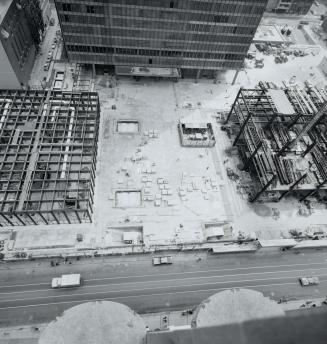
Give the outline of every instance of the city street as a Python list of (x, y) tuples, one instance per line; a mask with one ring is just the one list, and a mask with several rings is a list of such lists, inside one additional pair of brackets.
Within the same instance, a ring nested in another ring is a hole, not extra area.
[[(42, 81), (44, 84), (44, 79), (47, 78), (51, 74), (54, 62), (51, 62), (49, 71), (44, 71), (43, 67), (46, 62), (47, 57), (53, 43), (53, 40), (56, 35), (56, 31), (60, 28), (58, 25), (58, 20), (54, 10), (52, 13), (52, 17), (55, 18), (55, 25), (47, 27), (45, 36), (41, 44), (40, 48), (40, 52), (37, 56), (34, 65), (31, 75), (30, 81), (30, 85), (42, 88)], [(57, 54), (59, 45), (57, 43), (54, 53), (54, 58), (57, 58)]]
[[(207, 297), (221, 290), (238, 287), (255, 289), (276, 300), (283, 298), (290, 300), (299, 299), (310, 299), (310, 297), (324, 297), (327, 293), (327, 253), (312, 251), (298, 254), (294, 253), (222, 256), (197, 256), (193, 254), (178, 253), (173, 255), (174, 265), (152, 267), (151, 262), (152, 256), (103, 258), (75, 261), (72, 265), (64, 264), (51, 268), (49, 262), (17, 264), (3, 266), (0, 275), (1, 279), (0, 294), (0, 326), (38, 323), (52, 320), (64, 310), (82, 302), (98, 300), (109, 300), (124, 303), (140, 313), (188, 308), (198, 304)], [(73, 272), (82, 274), (84, 281), (83, 286), (76, 288), (55, 290), (50, 288), (51, 278)], [(320, 282), (319, 286), (301, 287), (298, 278), (303, 276), (319, 276)], [(26, 278), (22, 279), (21, 274), (24, 269)]]

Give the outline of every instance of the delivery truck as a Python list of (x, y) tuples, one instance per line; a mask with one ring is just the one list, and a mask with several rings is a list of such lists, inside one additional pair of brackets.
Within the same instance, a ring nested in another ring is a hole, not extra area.
[(51, 287), (54, 288), (60, 288), (77, 287), (81, 285), (81, 275), (79, 274), (68, 274), (64, 275), (60, 276), (62, 277), (57, 277), (52, 279)]

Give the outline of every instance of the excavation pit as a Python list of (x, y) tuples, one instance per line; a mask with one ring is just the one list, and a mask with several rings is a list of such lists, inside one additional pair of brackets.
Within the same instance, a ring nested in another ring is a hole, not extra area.
[(127, 208), (132, 208), (141, 206), (142, 202), (142, 198), (141, 191), (139, 190), (120, 190), (115, 192), (115, 205), (116, 207)]
[(118, 120), (116, 126), (116, 132), (122, 134), (133, 134), (139, 133), (140, 129), (140, 125), (138, 121), (134, 120)]

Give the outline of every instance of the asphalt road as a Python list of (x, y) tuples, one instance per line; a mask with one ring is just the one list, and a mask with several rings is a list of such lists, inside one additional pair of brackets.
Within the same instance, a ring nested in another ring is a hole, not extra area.
[[(322, 251), (301, 254), (253, 255), (237, 255), (225, 257), (205, 256), (199, 262), (197, 256), (179, 253), (174, 255), (174, 264), (170, 266), (162, 266), (152, 267), (151, 256), (105, 259), (75, 262), (71, 265), (62, 265), (51, 269), (47, 261), (40, 264), (32, 262), (26, 266), (4, 266), (0, 273), (0, 326), (15, 325), (51, 321), (65, 309), (86, 301), (109, 300), (124, 303), (140, 313), (155, 311), (165, 311), (175, 309), (188, 308), (200, 303), (203, 299), (221, 290), (238, 287), (255, 289), (276, 300), (283, 297), (290, 299), (298, 299), (314, 297), (322, 297), (327, 295), (327, 254)], [(81, 272), (84, 279), (83, 285), (77, 288), (51, 289), (50, 285), (51, 277), (70, 272)], [(301, 287), (297, 278), (310, 275), (319, 276), (320, 282), (319, 286)]]

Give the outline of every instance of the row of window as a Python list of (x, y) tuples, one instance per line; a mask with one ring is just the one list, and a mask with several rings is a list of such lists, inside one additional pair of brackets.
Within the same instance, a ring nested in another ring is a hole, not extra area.
[[(114, 4), (123, 6), (127, 8), (135, 6), (145, 7), (164, 8), (209, 12), (233, 13), (254, 14), (262, 14), (265, 8), (261, 1), (254, 1), (246, 3), (240, 0), (232, 2), (230, 1), (222, 1), (218, 3), (215, 1), (211, 2), (197, 1), (188, 1), (150, 0), (152, 1), (129, 0), (127, 5), (121, 0), (114, 0), (109, 3), (105, 1), (107, 6)], [(91, 5), (89, 4), (85, 5), (82, 1), (77, 1), (72, 4), (63, 2), (57, 1), (58, 9), (67, 12), (81, 12), (93, 14), (104, 13), (105, 7), (100, 5)]]
[(95, 46), (111, 46), (131, 48), (138, 48), (162, 50), (173, 50), (190, 51), (194, 50), (207, 51), (222, 51), (220, 50), (231, 52), (244, 52), (248, 50), (249, 42), (236, 43), (236, 44), (228, 42), (221, 42), (218, 40), (215, 42), (209, 42), (199, 41), (201, 42), (182, 40), (178, 41), (163, 39), (158, 39), (154, 37), (151, 39), (137, 39), (122, 37), (97, 37), (80, 35), (70, 35), (64, 35), (66, 44), (71, 44)]
[(6, 17), (5, 21), (4, 21), (2, 26), (4, 30), (10, 34), (10, 40), (8, 40), (8, 44), (10, 45), (11, 49), (14, 54), (17, 63), (20, 69), (23, 69), (26, 60), (29, 55), (30, 49), (33, 45), (31, 37), (28, 30), (26, 30), (27, 24), (25, 18), (21, 16), (20, 11), (15, 7), (13, 7)]
[[(209, 34), (180, 32), (173, 32), (158, 30), (154, 31), (137, 29), (113, 28), (109, 30), (110, 34), (101, 36), (93, 36), (87, 35), (80, 38), (84, 43), (95, 41), (107, 43), (107, 41), (111, 41), (115, 37), (128, 38), (133, 39), (156, 40), (161, 40), (185, 42), (194, 42), (207, 43), (212, 42), (213, 44), (222, 43), (246, 44), (252, 42), (252, 35), (245, 35), (247, 36), (224, 33), (218, 34)], [(68, 33), (64, 35), (65, 41), (74, 40), (75, 37)], [(78, 40), (78, 37), (75, 39)]]
[(208, 23), (199, 23), (191, 22), (193, 23), (178, 22), (156, 21), (140, 20), (136, 18), (121, 18), (113, 17), (111, 24), (114, 27), (120, 27), (127, 28), (125, 27), (136, 28), (162, 30), (181, 31), (186, 32), (222, 33), (244, 35), (253, 35), (255, 31), (255, 27), (243, 26), (227, 25), (223, 24), (223, 25)]
[(68, 51), (75, 52), (80, 52), (102, 54), (110, 54), (129, 55), (150, 56), (173, 57), (193, 58), (202, 59), (219, 59), (238, 60), (242, 60), (245, 56), (238, 54), (210, 52), (194, 52), (186, 51), (184, 52), (180, 51), (158, 50), (143, 49), (123, 48), (118, 48), (98, 46), (72, 45), (67, 45), (66, 47)]
[[(164, 21), (184, 21), (191, 22), (196, 21), (210, 24), (213, 23), (246, 25), (247, 26), (257, 26), (261, 17), (254, 16), (248, 17), (244, 16), (226, 15), (218, 15), (210, 16), (206, 15), (201, 17), (198, 15), (193, 16), (180, 13), (177, 13), (173, 15), (168, 15), (168, 16), (161, 12), (156, 12), (151, 16), (144, 13), (139, 14), (135, 15), (116, 12), (113, 16), (118, 16), (125, 17), (129, 22), (132, 18), (145, 19), (160, 19)], [(74, 14), (60, 13), (60, 18), (62, 22), (82, 23), (94, 25), (106, 25), (106, 18), (103, 16), (84, 16), (80, 14)], [(156, 26), (155, 21), (153, 20), (148, 23), (154, 23), (150, 26)], [(143, 21), (143, 25), (147, 25), (145, 21)], [(127, 26), (131, 26), (130, 22)]]
[(238, 61), (224, 60), (216, 60), (186, 59), (172, 58), (150, 57), (142, 56), (120, 55), (103, 55), (87, 54), (75, 52), (71, 52), (70, 55), (71, 59), (80, 63), (98, 64), (102, 64), (125, 65), (135, 66), (136, 65), (145, 65), (157, 67), (171, 67), (188, 68), (215, 69), (213, 70), (222, 69), (236, 69), (241, 68), (243, 64), (243, 60)]
[[(158, 12), (154, 18), (163, 20), (160, 24), (165, 26), (167, 25), (167, 21), (171, 20), (183, 24), (182, 20), (186, 20), (189, 22), (195, 22), (193, 21), (201, 22), (198, 26), (208, 25), (212, 26), (212, 23), (223, 24), (234, 24), (250, 26), (257, 26), (259, 21), (258, 17), (242, 17), (227, 15), (215, 15), (209, 18), (203, 18), (195, 17), (187, 20), (184, 16), (180, 15), (176, 15), (168, 17), (162, 16)], [(60, 20), (63, 22), (67, 22), (85, 24), (106, 26), (106, 20), (104, 16), (82, 16), (79, 14), (60, 14)], [(129, 15), (127, 19), (123, 14), (116, 14), (114, 15), (124, 17), (128, 27), (159, 27), (160, 23), (154, 20), (148, 21), (141, 19), (150, 19), (146, 15), (130, 16)], [(123, 19), (118, 19), (117, 17), (116, 21), (123, 21)]]
[(228, 42), (224, 43), (218, 42), (198, 42), (178, 41), (158, 40), (154, 39), (150, 40), (145, 40), (129, 38), (116, 37), (108, 38), (104, 37), (102, 38), (89, 36), (91, 37), (67, 35), (66, 34), (65, 39), (66, 44), (88, 45), (93, 46), (111, 46), (131, 48), (136, 48), (164, 50), (198, 51), (218, 51), (246, 53), (248, 51), (249, 43), (232, 44)]

